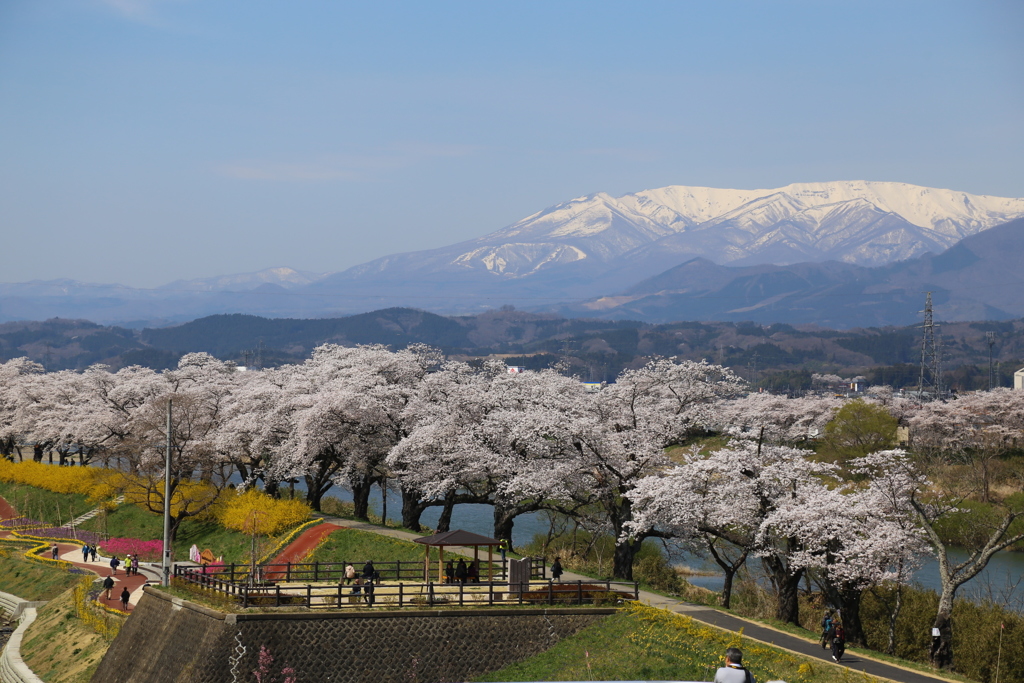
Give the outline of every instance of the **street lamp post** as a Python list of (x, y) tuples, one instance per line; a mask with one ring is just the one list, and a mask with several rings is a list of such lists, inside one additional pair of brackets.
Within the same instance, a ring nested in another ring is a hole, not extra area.
[(170, 503), (171, 487), (170, 482), (171, 458), (172, 400), (168, 398), (167, 409), (166, 436), (164, 502), (162, 576), (162, 585), (166, 587), (170, 585), (171, 552), (170, 531)]

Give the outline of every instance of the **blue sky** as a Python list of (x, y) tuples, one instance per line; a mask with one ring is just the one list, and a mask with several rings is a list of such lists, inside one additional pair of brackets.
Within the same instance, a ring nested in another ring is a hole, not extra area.
[(840, 179), (892, 180), (1001, 196), (1024, 196), (1024, 46), (1024, 3), (915, 1), (713, 2), (284, 2), (193, 0), (3, 0), (0, 8), (0, 282), (59, 278), (153, 286), (170, 281), (283, 266), (326, 273), (390, 253), (434, 247), (485, 234), (554, 203), (601, 190), (617, 194), (674, 184), (750, 188)]

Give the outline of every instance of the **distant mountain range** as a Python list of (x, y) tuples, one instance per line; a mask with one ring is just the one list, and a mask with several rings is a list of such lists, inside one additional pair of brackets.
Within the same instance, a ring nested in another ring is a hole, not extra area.
[(870, 324), (907, 324), (915, 319), (926, 289), (936, 292), (936, 317), (953, 320), (1024, 316), (1024, 285), (1009, 254), (1019, 254), (1024, 199), (989, 197), (898, 183), (848, 181), (796, 184), (769, 190), (738, 190), (675, 186), (614, 197), (601, 193), (566, 201), (483, 237), (447, 247), (388, 256), (337, 273), (321, 275), (280, 268), (246, 274), (177, 282), (146, 291), (115, 285), (90, 285), (67, 280), (0, 285), (0, 321), (72, 316), (137, 327), (178, 322), (216, 313), (239, 312), (274, 317), (325, 317), (400, 305), (451, 313), (472, 313), (506, 304), (573, 315), (646, 320), (704, 319), (810, 322), (836, 327)]

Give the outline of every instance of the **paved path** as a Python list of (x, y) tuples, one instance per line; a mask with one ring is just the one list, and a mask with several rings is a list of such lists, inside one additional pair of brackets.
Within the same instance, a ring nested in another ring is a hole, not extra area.
[[(139, 575), (126, 576), (123, 564), (114, 576), (115, 584), (109, 601), (105, 599), (105, 592), (101, 592), (98, 601), (111, 607), (121, 609), (120, 594), (126, 586), (130, 593), (129, 612), (143, 595), (142, 588), (151, 581), (159, 584), (159, 573), (151, 568), (140, 566)], [(112, 574), (109, 564), (110, 558), (97, 555), (97, 562), (83, 561), (81, 549), (83, 543), (57, 542), (59, 559), (67, 561), (79, 568), (105, 577)], [(0, 497), (0, 519), (11, 519), (19, 516), (13, 507), (8, 504), (4, 499)], [(0, 534), (0, 538), (7, 538), (18, 540), (10, 531), (2, 530)]]
[[(798, 637), (710, 607), (690, 603), (646, 591), (640, 591), (640, 600), (650, 605), (690, 617), (701, 622), (734, 632), (743, 629), (744, 636), (793, 652), (805, 657), (833, 664), (830, 651), (822, 649), (818, 642)], [(949, 680), (892, 665), (860, 656), (848, 650), (842, 661), (841, 666), (877, 677), (905, 683), (932, 683)], [(341, 526), (411, 541), (420, 537), (415, 534), (394, 529), (388, 529), (361, 522), (325, 517), (325, 521)], [(562, 575), (562, 582), (593, 582), (594, 578), (567, 572)], [(472, 549), (452, 547), (445, 550), (472, 557)]]

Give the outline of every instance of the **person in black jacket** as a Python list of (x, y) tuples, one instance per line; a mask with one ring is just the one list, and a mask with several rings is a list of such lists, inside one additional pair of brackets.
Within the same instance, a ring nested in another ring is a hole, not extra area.
[(123, 611), (128, 611), (129, 607), (130, 593), (127, 587), (124, 587), (121, 593), (120, 597)]
[(563, 569), (559, 557), (556, 557), (553, 564), (552, 563), (551, 572), (552, 576), (555, 581), (560, 581), (560, 578), (563, 573)]
[(468, 577), (468, 569), (466, 564), (464, 560), (460, 559), (456, 567), (455, 572), (455, 576), (457, 580), (461, 583), (465, 583)]
[(114, 587), (114, 579), (109, 575), (103, 580), (102, 586), (105, 591), (105, 599), (110, 601), (111, 595), (111, 591)]
[(368, 580), (372, 580), (375, 573), (375, 569), (372, 560), (368, 560), (364, 565), (362, 575), (363, 580), (364, 578), (364, 583)]

